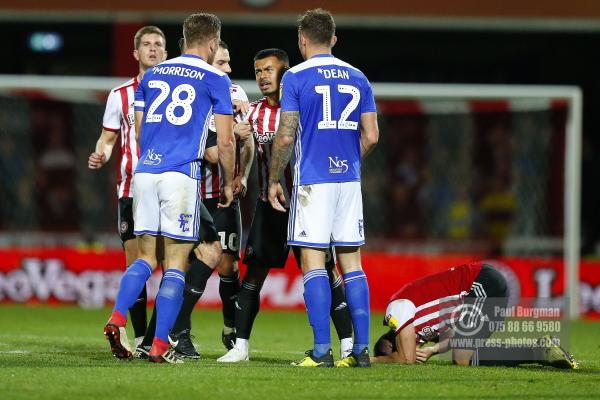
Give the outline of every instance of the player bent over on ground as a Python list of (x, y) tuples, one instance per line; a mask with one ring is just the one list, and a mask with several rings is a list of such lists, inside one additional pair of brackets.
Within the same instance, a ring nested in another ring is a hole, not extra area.
[[(139, 67), (137, 76), (110, 91), (104, 115), (102, 132), (96, 144), (95, 150), (89, 157), (88, 165), (90, 169), (98, 169), (108, 162), (111, 156), (115, 145), (120, 135), (121, 141), (121, 163), (119, 173), (119, 182), (117, 188), (119, 201), (118, 208), (118, 229), (125, 253), (126, 265), (130, 266), (138, 257), (137, 241), (133, 232), (134, 228), (133, 213), (133, 174), (136, 168), (139, 155), (139, 148), (136, 138), (134, 115), (134, 94), (146, 70), (165, 60), (166, 56), (166, 42), (164, 34), (157, 26), (144, 26), (135, 34), (133, 56), (138, 61)], [(147, 317), (146, 313), (147, 301), (146, 285), (145, 284), (133, 305), (129, 310), (135, 336), (135, 347), (139, 346), (146, 331)]]
[(354, 343), (351, 355), (340, 361), (347, 366), (369, 367), (369, 332), (370, 316), (368, 283), (361, 266), (360, 247), (364, 242), (364, 230), (360, 176), (360, 162), (374, 147), (378, 140), (377, 114), (371, 86), (362, 72), (332, 55), (331, 51), (336, 42), (334, 20), (328, 11), (318, 9), (308, 11), (298, 21), (298, 43), (301, 54), (306, 61), (288, 70), (282, 78), (281, 119), (274, 143), (269, 179), (269, 200), (274, 209), (284, 212), (285, 199), (279, 178), (295, 150), (294, 185), (290, 201), (290, 215), (288, 229), (288, 244), (301, 247), (301, 265), (304, 277), (304, 297), (309, 320), (314, 333), (314, 346), (301, 361), (293, 364), (302, 367), (333, 367), (329, 321), (331, 293), (325, 262), (327, 247), (335, 246), (345, 285), (347, 302), (352, 319), (354, 334)]
[[(534, 363), (569, 369), (578, 369), (578, 364), (568, 352), (561, 348), (557, 338), (546, 335), (538, 339), (535, 346), (516, 346), (508, 344), (485, 346), (494, 330), (503, 326), (504, 316), (496, 310), (506, 308), (509, 293), (504, 276), (489, 265), (477, 263), (463, 265), (410, 282), (393, 295), (387, 308), (384, 322), (391, 330), (379, 339), (375, 346), (375, 356), (372, 361), (378, 363), (394, 363), (411, 364), (416, 362), (424, 363), (433, 355), (452, 351), (453, 363), (461, 365), (512, 366)], [(436, 342), (433, 346), (419, 347), (428, 342)]]
[(138, 238), (139, 257), (122, 277), (113, 312), (104, 330), (114, 355), (119, 358), (128, 358), (132, 356), (127, 344), (125, 332), (126, 312), (157, 265), (156, 252), (157, 235), (164, 238), (164, 277), (156, 299), (156, 334), (149, 353), (149, 361), (176, 363), (183, 362), (169, 349), (168, 336), (183, 301), (184, 276), (190, 254), (197, 240), (200, 215), (199, 180), (200, 165), (206, 141), (206, 127), (213, 110), (217, 130), (219, 158), (223, 170), (224, 180), (222, 208), (229, 206), (233, 197), (232, 185), (235, 154), (229, 91), (230, 81), (227, 75), (209, 65), (219, 45), (221, 24), (216, 16), (209, 14), (192, 14), (184, 21), (183, 28), (185, 40), (188, 46), (186, 54), (160, 64), (146, 72), (136, 92), (135, 108), (141, 155), (135, 175), (134, 211), (135, 233)]
[[(257, 154), (259, 193), (246, 248), (244, 262), (248, 267), (237, 299), (235, 317), (235, 346), (226, 354), (216, 361), (221, 362), (237, 362), (249, 360), (249, 340), (253, 325), (260, 307), (260, 291), (271, 268), (284, 268), (288, 258), (289, 250), (286, 239), (289, 211), (282, 213), (273, 209), (268, 202), (267, 196), (272, 145), (274, 136), (280, 121), (280, 104), (279, 97), (280, 83), (283, 73), (290, 67), (287, 53), (280, 49), (266, 49), (258, 52), (254, 58), (255, 78), (264, 98), (250, 104), (246, 121), (236, 126), (243, 133), (252, 134)], [(341, 277), (337, 271), (334, 255), (328, 250), (326, 265), (330, 281), (332, 298), (330, 314), (340, 340), (342, 358), (350, 354), (352, 347), (352, 322), (347, 306)], [(291, 167), (288, 163), (280, 180), (287, 193), (291, 193), (292, 179)], [(301, 261), (298, 247), (293, 249), (299, 266)]]

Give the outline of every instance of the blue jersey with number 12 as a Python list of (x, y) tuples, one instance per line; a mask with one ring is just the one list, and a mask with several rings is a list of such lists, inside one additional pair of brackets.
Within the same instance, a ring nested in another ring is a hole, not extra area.
[(210, 120), (213, 113), (222, 114), (232, 114), (232, 104), (230, 94), (231, 83), (227, 75), (208, 64), (199, 57), (187, 54), (161, 63), (146, 72), (135, 94), (135, 110), (144, 112), (140, 135), (140, 157), (135, 173), (160, 173), (170, 171), (180, 172), (196, 179), (201, 179), (201, 161), (203, 157)]
[(296, 137), (295, 150), (294, 185), (302, 185), (319, 183), (360, 181), (360, 118), (362, 113), (375, 112), (376, 108), (370, 83), (361, 71), (329, 54), (317, 55), (287, 71), (282, 79), (281, 112), (292, 111), (299, 111), (299, 126)]

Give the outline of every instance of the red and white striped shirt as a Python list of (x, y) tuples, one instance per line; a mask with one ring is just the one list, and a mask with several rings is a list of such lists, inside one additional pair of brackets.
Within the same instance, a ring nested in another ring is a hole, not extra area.
[[(247, 119), (253, 131), (257, 156), (259, 193), (259, 198), (264, 201), (268, 201), (268, 192), (269, 172), (271, 161), (271, 154), (273, 139), (278, 127), (280, 119), (280, 105), (273, 106), (269, 105), (266, 97), (250, 104)], [(290, 193), (293, 181), (290, 164), (288, 164), (285, 169), (282, 183), (282, 187)]]
[(409, 283), (404, 286), (392, 296), (387, 308), (384, 323), (397, 333), (406, 326), (412, 323), (414, 327), (417, 342), (427, 342), (433, 340), (450, 328), (451, 321), (459, 316), (454, 311), (463, 303), (463, 299), (469, 292), (482, 267), (482, 263), (471, 263), (452, 268), (446, 271), (427, 276)]
[[(202, 200), (206, 199), (217, 198), (220, 196), (220, 188), (223, 184), (219, 165), (206, 162), (204, 162), (201, 184), (201, 196)], [(230, 91), (232, 101), (237, 100), (248, 102), (248, 98), (242, 87), (234, 83), (231, 84)], [(234, 177), (239, 174), (240, 141), (236, 139), (236, 159), (234, 173)], [(213, 116), (210, 121), (209, 126), (209, 130), (216, 133), (216, 129)], [(234, 115), (235, 122), (239, 122), (243, 120), (244, 116), (238, 113)]]
[(133, 196), (133, 176), (139, 157), (139, 148), (136, 139), (134, 109), (134, 95), (138, 85), (137, 79), (133, 78), (122, 85), (111, 90), (108, 97), (103, 120), (103, 129), (121, 135), (121, 159), (117, 189), (119, 198)]

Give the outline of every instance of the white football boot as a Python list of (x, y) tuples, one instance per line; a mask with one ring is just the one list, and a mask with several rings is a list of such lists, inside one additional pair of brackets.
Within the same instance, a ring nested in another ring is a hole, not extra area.
[(217, 359), (217, 362), (228, 363), (236, 363), (238, 362), (249, 361), (248, 340), (241, 339), (237, 339), (236, 343), (232, 349), (228, 351), (225, 355)]

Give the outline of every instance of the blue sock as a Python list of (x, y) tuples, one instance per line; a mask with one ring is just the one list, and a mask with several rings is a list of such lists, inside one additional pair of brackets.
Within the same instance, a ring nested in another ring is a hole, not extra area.
[(126, 270), (122, 276), (113, 311), (119, 311), (125, 318), (130, 307), (132, 307), (138, 297), (146, 282), (152, 273), (152, 268), (147, 262), (141, 259), (136, 259)]
[(167, 269), (164, 275), (162, 283), (156, 298), (156, 304), (157, 314), (155, 336), (168, 343), (168, 335), (179, 313), (183, 300), (183, 292), (185, 284), (185, 274), (181, 271), (174, 269)]
[(331, 304), (331, 291), (328, 276), (325, 268), (308, 271), (304, 276), (304, 298), (309, 321), (313, 329), (314, 341), (313, 356), (320, 357), (326, 354), (331, 345), (329, 316)]
[(368, 284), (365, 273), (361, 270), (347, 273), (343, 275), (346, 292), (346, 298), (352, 319), (354, 331), (354, 338), (353, 353), (358, 354), (369, 346), (370, 320), (369, 291)]

